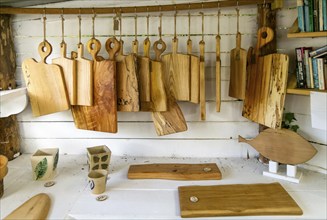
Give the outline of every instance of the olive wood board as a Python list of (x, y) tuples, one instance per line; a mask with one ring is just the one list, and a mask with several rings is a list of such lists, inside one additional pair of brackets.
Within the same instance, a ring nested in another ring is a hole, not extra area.
[(251, 216), (274, 215), (302, 215), (303, 213), (301, 209), (284, 188), (278, 183), (272, 183), (268, 184), (243, 184), (223, 185), (201, 186), (182, 186), (178, 188), (181, 216), (186, 218), (197, 217), (207, 217), (230, 216)]
[(50, 208), (51, 203), (51, 199), (48, 195), (44, 193), (40, 193), (31, 198), (25, 202), (3, 219), (6, 220), (15, 220), (19, 219), (21, 220), (25, 219), (34, 220), (42, 220), (46, 219)]
[(223, 177), (218, 167), (215, 163), (193, 164), (175, 164), (171, 163), (167, 164), (161, 164), (149, 164), (131, 165), (128, 171), (128, 179), (157, 179), (180, 180), (219, 180)]

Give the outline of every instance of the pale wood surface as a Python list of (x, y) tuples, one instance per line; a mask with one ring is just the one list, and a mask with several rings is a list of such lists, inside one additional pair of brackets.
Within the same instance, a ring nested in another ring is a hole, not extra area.
[(199, 63), (200, 62), (199, 57), (192, 54), (192, 40), (190, 39), (188, 39), (187, 44), (187, 53), (190, 57), (190, 102), (197, 104), (199, 103), (200, 89), (199, 83), (200, 79)]
[(172, 93), (176, 100), (181, 101), (190, 101), (190, 59), (189, 55), (178, 53), (178, 39), (173, 39), (172, 44), (172, 53), (169, 53), (162, 56), (161, 61), (162, 59), (163, 70), (166, 74), (165, 75), (165, 80), (168, 84)]
[(287, 88), (287, 94), (291, 94), (302, 95), (309, 96), (311, 91), (318, 92), (322, 92), (326, 93), (327, 91), (327, 90), (323, 90), (309, 89), (302, 89), (298, 88), (300, 89), (292, 88)]
[(92, 106), (93, 104), (93, 61), (88, 59), (84, 58), (83, 53), (83, 44), (79, 44), (78, 47), (78, 51), (77, 56), (75, 59), (77, 63), (76, 73), (77, 81), (76, 80), (77, 88), (77, 96), (76, 105)]
[(0, 180), (1, 180), (6, 176), (8, 172), (8, 168), (7, 166), (8, 162), (8, 158), (6, 156), (2, 155), (0, 155)]
[[(276, 215), (302, 215), (303, 213), (301, 209), (293, 199), (279, 183), (273, 183), (269, 184), (246, 184), (203, 186), (183, 186), (178, 188), (179, 192), (180, 209), (182, 217), (204, 217), (225, 216)], [(199, 200), (195, 203), (191, 202), (189, 198), (195, 195)]]
[(167, 96), (165, 89), (164, 80), (164, 74), (162, 70), (162, 63), (159, 61), (151, 61), (151, 72), (150, 76), (151, 88), (151, 95), (152, 111), (159, 112), (168, 111)]
[(244, 100), (245, 96), (246, 78), (246, 70), (247, 54), (245, 49), (241, 48), (241, 34), (237, 32), (236, 39), (236, 48), (233, 49), (230, 53), (230, 60), (231, 64), (230, 69), (230, 77), (229, 96), (230, 96), (237, 99)]
[[(148, 164), (130, 165), (128, 172), (128, 179), (157, 179), (180, 180), (220, 180), (222, 177), (221, 173), (218, 167), (215, 163), (193, 164), (179, 164), (181, 163), (176, 164), (170, 163), (172, 164), (163, 164), (157, 163), (159, 164)], [(206, 172), (204, 168), (211, 169)]]
[(61, 57), (52, 59), (52, 63), (59, 65), (61, 69), (64, 79), (66, 89), (69, 99), (71, 105), (76, 105), (77, 103), (77, 85), (76, 64), (76, 60), (72, 59), (66, 57), (66, 50), (67, 46), (66, 43), (61, 43), (60, 46), (61, 53)]
[(274, 129), (268, 128), (263, 131), (255, 138), (251, 140), (246, 140), (239, 135), (239, 142), (244, 142), (249, 144), (253, 147), (261, 154), (271, 160), (285, 164), (300, 164), (305, 162), (311, 159), (318, 151), (306, 140), (298, 134), (288, 129)]
[(150, 52), (151, 43), (149, 39), (150, 38), (146, 38), (143, 43), (143, 49), (144, 53), (143, 56), (138, 56), (137, 58), (138, 72), (139, 92), (141, 105), (140, 108), (141, 111), (149, 111), (146, 106), (148, 106), (144, 103), (144, 105), (143, 106), (143, 102), (151, 102), (151, 93), (150, 88), (151, 90), (150, 71), (150, 61), (151, 61), (149, 56)]
[(116, 84), (116, 65), (115, 61), (109, 60), (105, 60), (97, 55), (101, 47), (101, 43), (97, 39), (92, 39), (88, 42), (87, 47), (88, 51), (92, 54), (93, 60), (93, 71), (94, 75), (93, 86), (93, 91), (94, 95), (93, 106), (73, 106), (72, 110), (75, 126), (80, 129), (99, 131), (113, 133), (117, 133), (117, 107)]
[(139, 94), (137, 74), (137, 59), (135, 54), (123, 55), (123, 45), (124, 43), (121, 39), (120, 44), (120, 51), (116, 57), (117, 65), (117, 99), (118, 105), (117, 110), (120, 111), (132, 112), (136, 112), (140, 110), (140, 105)]
[[(61, 111), (68, 110), (69, 106), (68, 96), (66, 92), (63, 75), (59, 66), (55, 64), (47, 64), (45, 61), (46, 57), (50, 55), (52, 50), (51, 45), (47, 42), (41, 42), (39, 46), (39, 53), (42, 61), (38, 62), (31, 58), (24, 60), (22, 64), (23, 73), (27, 88), (34, 116), (36, 117)], [(45, 46), (46, 50), (44, 53), (41, 49)]]
[(216, 38), (216, 65), (215, 70), (216, 70), (215, 74), (216, 78), (216, 93), (215, 91), (216, 97), (216, 112), (220, 112), (221, 108), (221, 59), (220, 55), (221, 49), (221, 39), (220, 35), (217, 35)]
[(199, 45), (200, 51), (200, 114), (201, 120), (205, 121), (206, 119), (206, 95), (205, 76), (205, 43), (204, 41), (200, 41)]
[(51, 203), (51, 199), (48, 195), (44, 193), (40, 193), (25, 202), (20, 206), (9, 214), (9, 215), (4, 218), (4, 220), (28, 219), (35, 220), (43, 220), (47, 219), (47, 217), (50, 207)]
[(288, 38), (308, 38), (323, 37), (327, 37), (327, 31), (311, 32), (300, 32), (299, 28), (298, 27), (298, 19), (296, 19), (291, 27), (290, 27), (288, 32), (287, 35)]

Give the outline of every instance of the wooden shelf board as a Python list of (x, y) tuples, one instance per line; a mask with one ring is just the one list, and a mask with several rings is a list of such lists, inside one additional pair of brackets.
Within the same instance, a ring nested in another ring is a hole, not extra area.
[(309, 89), (301, 89), (295, 88), (291, 89), (293, 88), (288, 88), (287, 90), (287, 94), (305, 95), (309, 96), (311, 91), (320, 92), (325, 92), (326, 94), (327, 90), (323, 90)]
[(323, 37), (327, 37), (327, 31), (322, 31), (318, 32), (302, 32), (292, 33), (288, 33), (287, 36), (289, 38), (306, 38)]

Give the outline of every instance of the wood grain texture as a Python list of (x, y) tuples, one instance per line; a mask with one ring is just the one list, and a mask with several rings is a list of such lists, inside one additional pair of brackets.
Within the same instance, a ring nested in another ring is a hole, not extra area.
[(197, 104), (200, 102), (200, 85), (199, 87), (200, 75), (199, 64), (200, 60), (199, 57), (192, 54), (192, 40), (190, 39), (188, 39), (187, 44), (187, 53), (190, 57), (190, 102)]
[[(67, 95), (63, 76), (61, 70), (59, 66), (55, 64), (48, 64), (44, 61), (50, 54), (52, 50), (51, 45), (47, 42), (41, 42), (39, 46), (39, 53), (42, 59), (38, 62), (31, 58), (23, 60), (22, 67), (24, 77), (27, 87), (28, 93), (30, 100), (32, 108), (33, 114), (35, 117), (53, 113), (61, 111), (68, 110), (70, 106), (69, 105), (68, 95)], [(45, 46), (46, 50), (44, 53), (41, 49)]]
[(205, 121), (206, 119), (206, 106), (205, 81), (205, 43), (204, 41), (200, 41), (199, 45), (200, 51), (200, 117), (202, 121)]
[[(150, 164), (130, 165), (128, 172), (128, 179), (158, 179), (179, 180), (220, 180), (222, 177), (221, 173), (219, 169), (215, 163), (209, 163), (205, 164)], [(208, 169), (208, 171), (204, 170)]]
[(123, 55), (123, 42), (121, 39), (120, 44), (120, 53), (116, 56), (117, 66), (117, 99), (118, 105), (117, 110), (119, 111), (132, 112), (136, 112), (140, 110), (139, 89), (138, 89), (137, 66), (137, 59), (135, 54)]
[(151, 95), (152, 111), (155, 112), (163, 112), (168, 110), (167, 97), (166, 90), (165, 92), (164, 78), (164, 74), (162, 70), (162, 63), (158, 61), (151, 61), (151, 72), (150, 77), (151, 85), (150, 87), (151, 91)]
[[(143, 102), (150, 102), (151, 100), (151, 95), (150, 88), (151, 90), (150, 73), (150, 59), (151, 58), (138, 56), (137, 59), (139, 86), (140, 101)], [(141, 109), (142, 111), (142, 107), (141, 105)]]
[(230, 79), (229, 92), (229, 96), (240, 100), (244, 100), (245, 96), (246, 82), (246, 71), (247, 53), (245, 49), (241, 48), (241, 34), (237, 32), (236, 39), (236, 48), (232, 49), (230, 53)]
[(216, 78), (216, 112), (220, 112), (221, 106), (221, 66), (220, 49), (220, 45), (221, 39), (220, 35), (217, 35), (216, 38), (216, 73), (215, 72)]
[(83, 45), (79, 43), (78, 48), (78, 53), (76, 58), (75, 58), (77, 65), (76, 71), (77, 81), (76, 80), (77, 88), (77, 98), (76, 105), (92, 106), (93, 104), (93, 61), (87, 59), (83, 57)]
[(20, 127), (17, 119), (17, 115), (11, 115), (11, 116), (4, 118), (0, 118), (0, 139), (1, 141), (0, 154), (5, 156), (7, 157), (9, 161), (13, 160), (15, 155), (20, 152), (21, 140), (21, 136), (19, 131)]
[(60, 45), (61, 57), (52, 59), (52, 63), (57, 65), (61, 67), (61, 69), (64, 79), (66, 89), (69, 99), (71, 105), (76, 105), (77, 101), (77, 86), (76, 65), (76, 60), (72, 59), (66, 57), (66, 47), (67, 47), (66, 43), (61, 43)]
[[(204, 217), (227, 216), (242, 216), (275, 215), (301, 215), (303, 214), (302, 210), (282, 186), (278, 183), (272, 183), (270, 184), (246, 184), (201, 186), (183, 186), (178, 188), (179, 192), (180, 209), (182, 217)], [(193, 196), (198, 198), (198, 202), (191, 202), (189, 198)]]
[(162, 56), (163, 71), (168, 74), (165, 74), (165, 81), (169, 83), (170, 90), (172, 91), (172, 95), (174, 96), (176, 100), (181, 101), (190, 101), (190, 59), (189, 55), (177, 53), (178, 48), (178, 40), (173, 38), (172, 46), (173, 48), (172, 53), (169, 53)]
[(306, 140), (298, 134), (288, 129), (273, 129), (269, 128), (264, 130), (255, 138), (251, 140), (247, 140), (239, 136), (239, 141), (244, 142), (249, 144), (253, 147), (261, 154), (265, 157), (271, 160), (281, 163), (286, 164), (290, 164), (294, 165), (303, 163), (311, 159), (318, 151)]
[(47, 217), (50, 207), (51, 203), (51, 199), (48, 195), (44, 193), (40, 193), (28, 200), (3, 219), (5, 220), (28, 219), (43, 220), (47, 219)]

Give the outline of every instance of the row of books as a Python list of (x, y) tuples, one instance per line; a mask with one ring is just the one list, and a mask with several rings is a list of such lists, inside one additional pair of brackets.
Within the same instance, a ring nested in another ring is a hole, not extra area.
[(327, 84), (327, 45), (316, 49), (314, 51), (312, 47), (300, 47), (295, 49), (296, 57), (296, 65), (297, 87), (300, 88), (306, 88), (311, 89), (326, 90)]
[(298, 18), (298, 26), (301, 32), (310, 32), (327, 31), (327, 0), (297, 0)]

